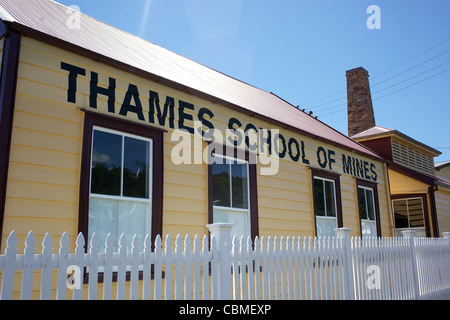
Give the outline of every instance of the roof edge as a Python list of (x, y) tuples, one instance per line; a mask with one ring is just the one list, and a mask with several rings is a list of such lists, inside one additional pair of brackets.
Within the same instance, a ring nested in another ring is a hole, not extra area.
[(0, 7), (0, 19), (4, 21), (2, 22), (8, 22), (13, 23), (11, 22), (16, 22), (16, 21), (12, 15), (10, 15), (8, 11), (1, 6)]

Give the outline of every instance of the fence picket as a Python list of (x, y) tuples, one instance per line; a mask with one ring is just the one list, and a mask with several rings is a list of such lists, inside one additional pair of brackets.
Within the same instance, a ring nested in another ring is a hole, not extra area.
[(263, 236), (260, 241), (261, 262), (262, 274), (262, 281), (261, 279), (262, 285), (262, 299), (267, 301), (268, 297), (268, 279), (267, 258), (267, 251), (268, 245), (267, 245), (265, 237)]
[(118, 257), (118, 261), (117, 284), (117, 300), (124, 300), (125, 298), (125, 288), (126, 272), (126, 268), (127, 262), (126, 264), (127, 250), (127, 240), (125, 234), (122, 234), (119, 240)]
[(89, 255), (90, 259), (89, 268), (89, 279), (88, 300), (97, 300), (98, 274), (98, 236), (94, 233), (91, 238), (90, 243), (90, 248)]
[(112, 298), (112, 277), (113, 255), (113, 245), (112, 241), (113, 241), (111, 234), (108, 234), (105, 241), (105, 255), (104, 260), (103, 283), (103, 300), (111, 300)]
[(201, 283), (200, 264), (200, 243), (197, 234), (194, 238), (193, 249), (193, 294), (192, 299), (196, 300), (200, 300)]
[(154, 299), (157, 300), (161, 300), (162, 298), (162, 265), (163, 261), (162, 256), (162, 240), (160, 236), (158, 235), (155, 240), (154, 257), (154, 263), (153, 261), (154, 267)]
[(69, 240), (68, 236), (66, 232), (64, 232), (60, 240), (60, 246), (58, 258), (58, 262), (59, 268), (58, 267), (57, 287), (56, 300), (65, 300), (67, 296), (67, 271), (69, 264)]
[(248, 283), (247, 288), (247, 298), (250, 300), (254, 300), (254, 282), (253, 261), (253, 253), (252, 255), (253, 249), (253, 245), (251, 237), (247, 237), (247, 246), (246, 251), (247, 259), (246, 257), (247, 263), (247, 279)]
[(139, 296), (139, 283), (138, 285), (139, 277), (139, 240), (137, 235), (133, 235), (132, 245), (132, 249), (131, 251), (132, 255), (131, 260), (130, 291), (130, 300), (138, 300)]
[(172, 265), (172, 242), (171, 237), (167, 234), (165, 241), (165, 249), (164, 253), (165, 261), (165, 299), (168, 300), (172, 299), (172, 278), (173, 274)]
[(184, 246), (184, 252), (183, 250), (184, 258), (184, 278), (183, 295), (185, 300), (191, 300), (191, 247), (191, 243), (189, 235), (185, 235)]
[(144, 240), (143, 263), (143, 268), (142, 291), (142, 296), (143, 300), (150, 300), (151, 298), (151, 256), (152, 246), (151, 239), (150, 235), (146, 235), (145, 239)]
[(30, 231), (27, 236), (25, 241), (24, 260), (24, 268), (22, 278), (21, 300), (30, 300), (32, 296), (32, 288), (34, 267), (35, 253), (35, 239), (34, 235), (32, 231)]
[[(85, 264), (84, 261), (85, 247), (85, 243), (84, 236), (80, 232), (76, 240), (75, 259), (75, 265), (78, 266), (80, 274), (80, 279), (84, 279), (84, 268)], [(80, 300), (82, 299), (83, 287), (81, 284), (78, 289), (76, 284), (73, 289), (73, 299), (76, 300)]]
[(177, 235), (175, 243), (175, 299), (177, 300), (181, 300), (183, 291), (182, 288), (182, 243), (181, 236)]
[(209, 300), (210, 295), (209, 294), (210, 290), (209, 281), (209, 265), (210, 257), (208, 249), (209, 244), (208, 243), (208, 239), (206, 235), (203, 237), (202, 244), (202, 249), (201, 253), (202, 261), (202, 283), (203, 299), (205, 300)]

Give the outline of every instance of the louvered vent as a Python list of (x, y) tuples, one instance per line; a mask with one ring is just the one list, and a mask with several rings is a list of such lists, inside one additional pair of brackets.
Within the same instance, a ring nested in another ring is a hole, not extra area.
[(393, 160), (394, 162), (416, 170), (424, 173), (429, 174), (434, 176), (435, 172), (433, 158), (419, 151), (405, 145), (394, 140), (392, 140), (392, 146)]

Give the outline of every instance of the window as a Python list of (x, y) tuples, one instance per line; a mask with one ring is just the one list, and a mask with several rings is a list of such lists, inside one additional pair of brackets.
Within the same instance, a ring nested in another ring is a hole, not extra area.
[(313, 189), (314, 205), (316, 229), (316, 236), (334, 236), (335, 234), (334, 229), (342, 226), (342, 218), (340, 198), (339, 178), (338, 176), (327, 172), (323, 172), (313, 169)]
[(358, 186), (358, 201), (360, 214), (361, 224), (361, 233), (363, 237), (368, 236), (376, 236), (377, 232), (375, 210), (374, 193), (372, 188), (362, 187), (364, 186)]
[(249, 164), (247, 153), (245, 160), (238, 159), (238, 157), (223, 156), (222, 154), (213, 154), (210, 160), (209, 171), (210, 208), (209, 223), (218, 223), (222, 222), (235, 224), (230, 232), (232, 236), (250, 236), (253, 240), (258, 234), (258, 220), (256, 192), (256, 164)]
[(112, 237), (116, 248), (120, 236), (123, 232), (127, 237), (129, 250), (131, 247), (132, 235), (137, 234), (140, 240), (144, 240), (146, 235), (151, 233), (151, 170), (152, 140), (111, 130), (98, 127), (94, 127), (92, 144), (91, 167), (91, 176), (89, 206), (88, 236), (89, 240), (94, 232), (99, 237), (99, 244), (103, 245), (109, 232)]
[(80, 187), (79, 214), (79, 232), (84, 233), (87, 243), (94, 232), (98, 237), (100, 250), (104, 249), (104, 245), (107, 235), (110, 233), (116, 250), (121, 233), (126, 234), (129, 250), (134, 233), (138, 236), (142, 247), (146, 234), (150, 235), (153, 242), (157, 235), (162, 233), (162, 214), (163, 158), (162, 142), (164, 131), (111, 117), (97, 115), (85, 110), (85, 122)]
[(251, 235), (250, 228), (250, 214), (248, 176), (248, 163), (244, 161), (216, 156), (212, 165), (213, 213), (213, 223), (224, 222), (233, 223), (232, 235), (241, 236), (241, 235), (246, 237)]
[(425, 201), (424, 197), (420, 196), (418, 197), (400, 198), (392, 200), (393, 209), (395, 222), (395, 231), (396, 235), (401, 236), (401, 231), (405, 230), (410, 229), (416, 230), (416, 236), (427, 236), (428, 233), (427, 229), (426, 221), (424, 218), (427, 212), (426, 208), (424, 205)]
[(357, 179), (357, 189), (358, 205), (359, 209), (360, 217), (361, 236), (381, 236), (381, 227), (380, 223), (379, 210), (378, 191), (377, 184), (364, 180)]

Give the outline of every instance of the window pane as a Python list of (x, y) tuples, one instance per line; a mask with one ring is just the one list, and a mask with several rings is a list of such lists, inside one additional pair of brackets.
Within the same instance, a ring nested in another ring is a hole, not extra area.
[(373, 237), (377, 236), (376, 226), (375, 222), (369, 221), (362, 221), (361, 224), (362, 232), (362, 236), (365, 237), (369, 236)]
[(117, 200), (104, 199), (94, 198), (89, 199), (89, 216), (88, 239), (90, 239), (95, 232), (97, 234), (99, 247), (100, 252), (104, 252), (105, 247), (105, 243), (108, 233), (111, 233), (112, 241), (114, 247), (114, 251), (118, 250), (117, 249), (117, 224), (118, 202)]
[(248, 212), (236, 211), (229, 211), (228, 216), (228, 222), (234, 224), (234, 225), (231, 231), (231, 237), (236, 236), (239, 240), (241, 236), (247, 237), (251, 235), (250, 232), (250, 225), (249, 216)]
[(216, 206), (230, 207), (231, 203), (230, 202), (230, 165), (226, 164), (212, 164), (213, 194), (213, 205)]
[(365, 189), (361, 188), (358, 187), (358, 197), (359, 207), (361, 218), (362, 219), (367, 219), (367, 213), (366, 198)]
[(407, 201), (405, 200), (394, 200), (393, 202), (395, 222), (395, 227), (398, 228), (408, 228), (409, 226), (408, 220)]
[(335, 218), (330, 218), (316, 217), (317, 232), (317, 236), (335, 236), (335, 232), (334, 229), (336, 228), (337, 222)]
[(367, 189), (365, 191), (366, 196), (368, 219), (374, 221), (375, 219), (374, 199), (373, 194), (373, 190)]
[(215, 208), (213, 208), (213, 223), (228, 223), (228, 211), (226, 210), (219, 209)]
[(94, 132), (92, 158), (91, 187), (91, 193), (110, 195), (120, 195), (121, 177), (122, 145), (122, 137), (118, 135), (96, 130)]
[(323, 180), (319, 179), (314, 179), (314, 198), (315, 210), (315, 214), (319, 216), (325, 216), (325, 211), (324, 190), (324, 184)]
[(146, 234), (150, 232), (150, 227), (147, 231), (147, 222), (148, 204), (144, 202), (122, 201), (118, 201), (118, 222), (117, 233), (118, 241), (122, 233), (126, 235), (127, 241), (127, 246), (128, 250), (131, 250), (131, 246), (134, 234), (138, 235), (140, 246), (140, 250), (143, 251), (143, 245)]
[(124, 152), (124, 161), (123, 184), (123, 196), (149, 199), (149, 159), (150, 143), (147, 141), (125, 137)]
[(422, 200), (421, 198), (417, 198), (415, 199), (409, 199), (407, 200), (408, 206), (409, 219), (410, 223), (410, 227), (414, 228), (417, 227), (424, 227), (423, 213)]
[(232, 207), (235, 208), (248, 209), (248, 183), (247, 164), (231, 164), (232, 178)]
[(326, 211), (327, 211), (326, 215), (330, 217), (336, 217), (335, 196), (335, 194), (334, 183), (330, 181), (324, 181), (325, 185), (325, 191), (326, 207)]

